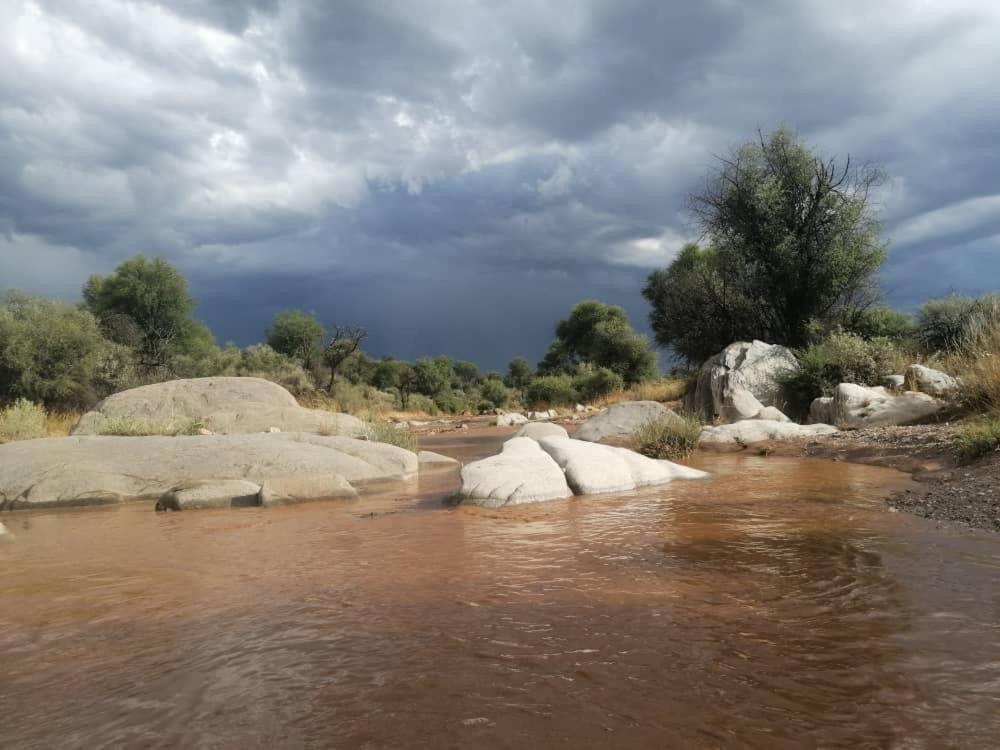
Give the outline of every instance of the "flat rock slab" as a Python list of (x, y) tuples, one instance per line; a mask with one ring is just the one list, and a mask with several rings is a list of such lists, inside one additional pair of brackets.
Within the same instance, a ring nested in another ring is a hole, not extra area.
[(258, 433), (272, 430), (361, 437), (364, 433), (365, 424), (353, 416), (300, 407), (291, 393), (279, 385), (259, 378), (218, 377), (174, 380), (123, 391), (105, 399), (92, 411), (84, 414), (72, 431), (72, 435), (96, 435), (102, 433), (109, 420), (124, 419), (165, 430), (185, 429), (196, 423), (204, 430), (221, 435)]
[(271, 507), (324, 499), (353, 499), (358, 497), (358, 492), (343, 476), (333, 474), (325, 476), (308, 478), (297, 477), (275, 478), (266, 480), (259, 490), (259, 504), (264, 507)]
[(514, 437), (527, 437), (536, 440), (546, 437), (568, 437), (568, 433), (562, 426), (544, 422), (539, 422), (526, 425), (519, 430)]
[(171, 489), (157, 501), (156, 511), (171, 510), (175, 511), (184, 510), (226, 508), (233, 507), (248, 507), (260, 505), (260, 486), (244, 480), (199, 480), (184, 483)]
[(699, 441), (702, 444), (724, 444), (728, 443), (747, 444), (771, 440), (790, 439), (823, 435), (839, 432), (837, 428), (827, 424), (800, 425), (795, 423), (769, 420), (743, 420), (735, 423), (703, 428)]
[(632, 434), (641, 426), (651, 421), (674, 414), (671, 410), (656, 401), (634, 401), (632, 402), (622, 402), (611, 406), (603, 413), (588, 419), (574, 434), (575, 439), (591, 442), (598, 442), (610, 439), (627, 437)]
[(457, 459), (437, 453), (429, 451), (421, 451), (417, 454), (420, 466), (454, 466), (460, 463)]
[(460, 494), (464, 499), (482, 507), (493, 508), (569, 497), (573, 494), (559, 465), (533, 439), (521, 437), (507, 440), (500, 454), (465, 465), (461, 473), (462, 484)]
[(418, 455), (396, 446), (344, 437), (327, 437), (303, 433), (167, 437), (79, 436), (41, 439), (0, 445), (0, 508), (6, 509), (108, 503), (141, 498), (157, 498), (181, 483), (202, 480), (245, 480), (260, 485), (275, 479), (322, 480), (336, 475), (353, 485), (369, 482), (407, 479), (418, 472)]

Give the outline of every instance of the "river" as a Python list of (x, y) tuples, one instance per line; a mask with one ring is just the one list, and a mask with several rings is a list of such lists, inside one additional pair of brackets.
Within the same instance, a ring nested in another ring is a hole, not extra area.
[[(497, 511), (445, 506), (441, 499), (456, 485), (456, 471), (440, 471), (352, 502), (323, 502), (283, 508), (157, 514), (145, 502), (118, 508), (12, 513), (2, 519), (18, 538), (0, 549), (0, 748), (194, 747), (199, 748), (517, 748), (747, 747), (991, 748), (1000, 745), (1000, 535), (949, 528), (886, 510), (881, 498), (911, 481), (892, 470), (810, 459), (712, 455), (694, 459), (714, 477), (616, 496), (581, 498)], [(438, 437), (428, 447), (465, 458), (495, 452), (498, 438)]]

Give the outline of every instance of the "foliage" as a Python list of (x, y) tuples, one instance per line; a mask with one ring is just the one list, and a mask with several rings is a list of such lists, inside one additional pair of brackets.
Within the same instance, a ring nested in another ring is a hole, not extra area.
[(23, 398), (17, 400), (11, 405), (0, 410), (0, 443), (46, 437), (48, 433), (47, 426), (47, 416), (43, 407)]
[(414, 391), (433, 398), (447, 391), (450, 387), (454, 372), (449, 358), (445, 357), (432, 358), (428, 357), (421, 357), (413, 364), (414, 382)]
[(327, 332), (315, 315), (298, 310), (286, 310), (275, 315), (265, 335), (266, 344), (274, 350), (298, 362), (304, 367), (310, 367), (317, 361)]
[(189, 293), (185, 278), (166, 261), (160, 258), (151, 259), (138, 255), (120, 264), (113, 273), (105, 277), (98, 275), (91, 276), (83, 290), (85, 305), (99, 321), (108, 339), (135, 350), (140, 367), (151, 369), (166, 367), (173, 355), (196, 352), (212, 344), (210, 331), (192, 318), (194, 302)]
[(912, 317), (904, 313), (884, 306), (865, 307), (846, 312), (843, 316), (841, 327), (845, 332), (852, 333), (866, 339), (885, 338), (900, 342), (905, 342), (911, 339), (917, 332), (916, 323)]
[(450, 365), (453, 372), (453, 375), (451, 384), (453, 388), (465, 390), (479, 383), (482, 378), (479, 368), (474, 363), (462, 360), (450, 360)]
[(686, 414), (675, 414), (671, 413), (649, 421), (640, 426), (630, 439), (632, 449), (644, 455), (658, 459), (678, 459), (686, 457), (697, 448), (702, 428), (701, 423), (697, 416)]
[(966, 323), (966, 329), (958, 353), (951, 358), (950, 367), (960, 375), (961, 384), (956, 397), (960, 405), (970, 411), (1000, 413), (1000, 297), (988, 305), (984, 302), (979, 313), (972, 316)]
[(65, 303), (12, 291), (8, 293), (0, 307), (0, 398), (22, 398), (48, 405), (88, 407), (104, 393), (95, 392), (95, 385), (99, 383), (109, 352), (96, 320), (90, 313)]
[(673, 376), (646, 382), (634, 386), (623, 394), (623, 400), (644, 400), (660, 402), (668, 402), (680, 400), (688, 389), (691, 379)]
[(356, 385), (365, 384), (371, 384), (376, 370), (377, 363), (373, 360), (363, 351), (359, 351), (345, 361), (341, 368), (341, 373), (344, 378), (351, 383)]
[(952, 295), (948, 297), (928, 301), (920, 309), (917, 316), (917, 339), (922, 349), (927, 353), (954, 352), (962, 348), (971, 323), (989, 312), (996, 305), (1000, 295), (989, 295), (979, 298)]
[(127, 417), (106, 417), (98, 425), (97, 434), (113, 436), (168, 436), (195, 435), (203, 428), (203, 424), (197, 420), (187, 420), (180, 422), (158, 422)]
[(388, 390), (400, 387), (400, 375), (411, 366), (404, 361), (389, 358), (385, 358), (375, 363), (372, 372), (370, 382), (373, 386), (382, 390)]
[(419, 450), (418, 437), (408, 430), (398, 428), (393, 425), (375, 422), (369, 422), (365, 427), (365, 436), (370, 441), (393, 445), (414, 452)]
[(798, 352), (799, 368), (786, 375), (783, 381), (787, 402), (787, 411), (790, 416), (803, 416), (807, 414), (812, 400), (821, 396), (829, 396), (840, 383), (854, 383), (870, 386), (880, 386), (887, 376), (901, 371), (907, 362), (906, 354), (891, 340), (884, 338), (866, 340), (854, 334), (837, 331), (818, 343)]
[(607, 368), (599, 368), (583, 372), (573, 381), (580, 399), (589, 402), (606, 396), (624, 388), (624, 382), (621, 376)]
[(486, 407), (485, 409), (481, 408), (480, 411), (488, 411), (493, 409), (506, 407), (510, 401), (511, 395), (510, 391), (504, 383), (499, 378), (487, 378), (481, 385), (479, 391), (480, 397)]
[(525, 389), (534, 376), (534, 372), (527, 358), (519, 356), (512, 359), (508, 366), (508, 372), (504, 380), (506, 385), (510, 388), (521, 390)]
[(322, 354), (322, 362), (329, 369), (330, 375), (328, 390), (332, 392), (334, 388), (337, 374), (339, 370), (359, 349), (361, 344), (367, 336), (367, 331), (360, 327), (353, 327), (335, 326), (331, 334), (330, 339), (323, 349)]
[(971, 423), (965, 426), (958, 432), (956, 438), (959, 455), (961, 460), (966, 463), (970, 463), (983, 457), (990, 453), (1000, 451), (1000, 417), (995, 417)]
[(404, 411), (410, 411), (422, 413), (432, 416), (438, 416), (439, 412), (437, 404), (429, 397), (422, 394), (414, 393), (408, 397), (407, 403), (401, 404)]
[(434, 396), (433, 401), (441, 411), (450, 414), (461, 414), (471, 410), (469, 402), (462, 391), (456, 391), (446, 390)]
[(591, 300), (584, 300), (573, 307), (568, 318), (559, 322), (556, 327), (556, 338), (539, 366), (539, 373), (546, 375), (575, 372), (580, 365), (587, 364), (597, 368), (606, 368), (616, 373), (629, 385), (654, 377), (656, 370), (656, 359), (645, 338), (633, 330), (623, 308)]
[(537, 406), (571, 405), (579, 401), (579, 395), (575, 386), (573, 376), (563, 374), (561, 375), (545, 375), (535, 378), (528, 386), (525, 393), (525, 399), (528, 405)]
[(720, 169), (691, 200), (692, 210), (709, 245), (705, 250), (689, 245), (667, 269), (653, 272), (643, 293), (652, 306), (651, 321), (659, 345), (670, 347), (690, 362), (699, 362), (736, 340), (758, 339), (795, 347), (807, 346), (812, 322), (838, 322), (846, 310), (867, 306), (874, 296), (873, 275), (886, 257), (870, 192), (884, 179), (880, 169), (818, 158), (794, 135), (783, 129), (742, 146), (720, 163)]

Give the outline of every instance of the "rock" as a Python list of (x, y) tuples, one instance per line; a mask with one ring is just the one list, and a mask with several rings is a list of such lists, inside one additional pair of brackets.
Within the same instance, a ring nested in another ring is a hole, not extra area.
[(770, 440), (791, 439), (829, 434), (838, 432), (837, 428), (827, 424), (800, 425), (790, 422), (759, 420), (745, 420), (734, 423), (703, 428), (700, 438), (700, 444), (723, 444), (727, 443), (748, 444)]
[(707, 420), (721, 419), (728, 422), (752, 418), (763, 408), (769, 406), (780, 407), (783, 400), (781, 378), (799, 366), (793, 353), (785, 347), (755, 340), (751, 343), (743, 342), (734, 343), (705, 362), (700, 372), (695, 388), (685, 400), (686, 407), (693, 412), (699, 413)]
[(306, 480), (338, 475), (354, 486), (367, 482), (406, 479), (418, 473), (418, 455), (396, 446), (344, 437), (327, 437), (305, 433), (161, 437), (80, 436), (22, 441), (0, 445), (0, 509), (43, 507), (118, 502), (124, 499), (155, 498), (185, 482), (204, 480), (245, 480), (259, 486), (271, 479), (293, 477)]
[[(940, 412), (944, 407), (944, 403), (927, 394), (910, 391), (895, 394), (882, 387), (867, 387), (855, 384), (841, 383), (835, 390), (829, 406), (832, 422), (840, 427), (853, 428), (893, 425), (906, 425), (922, 421)], [(821, 405), (815, 407), (818, 413), (827, 407)]]
[(935, 396), (944, 396), (957, 389), (961, 383), (958, 379), (938, 370), (918, 364), (913, 364), (906, 371), (904, 380), (912, 390)]
[(457, 459), (430, 451), (420, 451), (418, 454), (418, 460), (420, 465), (456, 465), (460, 463)]
[(586, 411), (586, 408), (581, 404), (576, 404), (574, 408), (577, 413), (582, 413)]
[(496, 426), (501, 427), (507, 427), (525, 424), (529, 421), (524, 415), (517, 413), (506, 413), (497, 416), (496, 422)]
[(156, 504), (156, 510), (185, 510), (256, 506), (260, 504), (260, 486), (243, 480), (198, 480), (183, 483), (164, 494)]
[(357, 490), (342, 476), (334, 474), (324, 476), (308, 478), (293, 477), (268, 479), (261, 487), (259, 493), (259, 504), (265, 507), (270, 507), (324, 499), (355, 499), (358, 495)]
[(537, 441), (545, 437), (568, 437), (567, 431), (559, 425), (543, 422), (537, 423), (530, 423), (521, 428), (515, 435), (515, 437), (527, 437)]
[(552, 419), (558, 417), (558, 412), (554, 409), (550, 409), (545, 411), (532, 411), (528, 412), (527, 417), (529, 420), (536, 421)]
[(609, 439), (626, 437), (632, 434), (645, 423), (673, 414), (671, 410), (656, 401), (634, 401), (632, 402), (622, 402), (611, 406), (603, 413), (588, 419), (574, 434), (575, 439), (593, 442), (598, 442)]
[(895, 391), (903, 391), (905, 388), (905, 383), (906, 379), (904, 375), (888, 375), (883, 382), (884, 386), (890, 390)]
[(281, 429), (275, 426), (271, 426), (264, 432), (271, 433), (278, 433), (282, 431)]
[(705, 473), (665, 461), (659, 461), (643, 456), (628, 449), (561, 437), (546, 437), (539, 442), (542, 448), (551, 455), (565, 472), (567, 481), (574, 493), (580, 495), (628, 491), (641, 487), (666, 483), (676, 478), (690, 478), (705, 477)]
[(791, 422), (792, 420), (776, 407), (769, 406), (761, 409), (752, 419), (757, 420), (785, 422)]
[(527, 438), (513, 438), (505, 443), (500, 454), (465, 465), (461, 472), (461, 496), (477, 505), (491, 508), (570, 497), (572, 493), (561, 468), (534, 440)]
[(72, 431), (73, 435), (98, 435), (105, 420), (122, 418), (142, 422), (161, 429), (186, 428), (196, 424), (212, 433), (223, 435), (261, 433), (275, 429), (285, 432), (302, 432), (359, 437), (364, 434), (364, 423), (352, 416), (301, 407), (287, 390), (276, 384), (259, 378), (219, 377), (176, 380), (140, 387), (112, 395), (98, 404), (94, 411), (84, 414)]
[(206, 436), (215, 434), (212, 431), (205, 428), (200, 428), (196, 431), (198, 435)]
[(810, 406), (809, 421), (810, 424), (830, 424), (834, 423), (833, 406), (833, 397), (820, 397), (813, 400)]
[(10, 542), (14, 541), (15, 538), (12, 532), (10, 532), (4, 524), (0, 521), (0, 543)]

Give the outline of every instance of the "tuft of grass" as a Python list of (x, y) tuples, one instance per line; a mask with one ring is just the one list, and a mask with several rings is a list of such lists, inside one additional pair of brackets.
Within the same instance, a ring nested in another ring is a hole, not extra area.
[(630, 441), (630, 447), (637, 452), (652, 458), (661, 459), (678, 459), (686, 457), (697, 447), (702, 428), (701, 422), (697, 416), (689, 414), (669, 414), (643, 424), (633, 434)]
[(962, 462), (971, 463), (993, 452), (1000, 451), (1000, 417), (994, 417), (969, 424), (960, 430), (956, 437), (959, 456)]
[(627, 389), (616, 390), (606, 396), (592, 400), (591, 405), (602, 407), (625, 401), (654, 401), (662, 403), (676, 402), (682, 399), (690, 384), (690, 380), (685, 378), (669, 376), (633, 385)]
[(46, 415), (46, 432), (49, 437), (63, 437), (68, 436), (71, 429), (79, 420), (82, 415), (82, 412), (63, 411), (58, 412), (48, 412)]
[(417, 436), (408, 430), (400, 429), (388, 424), (370, 422), (366, 425), (365, 434), (368, 440), (392, 445), (403, 448), (412, 452), (417, 452), (419, 448)]
[(0, 443), (47, 437), (46, 420), (46, 413), (43, 407), (25, 399), (19, 399), (12, 404), (0, 410)]
[(98, 428), (98, 434), (112, 436), (126, 436), (130, 437), (143, 436), (173, 436), (195, 435), (204, 427), (203, 423), (198, 420), (192, 420), (180, 423), (161, 423), (126, 417), (111, 417), (104, 420)]
[(984, 304), (980, 312), (970, 320), (958, 354), (950, 364), (953, 371), (959, 374), (962, 383), (957, 395), (960, 406), (971, 412), (1000, 414), (1000, 301), (995, 301), (988, 306)]

